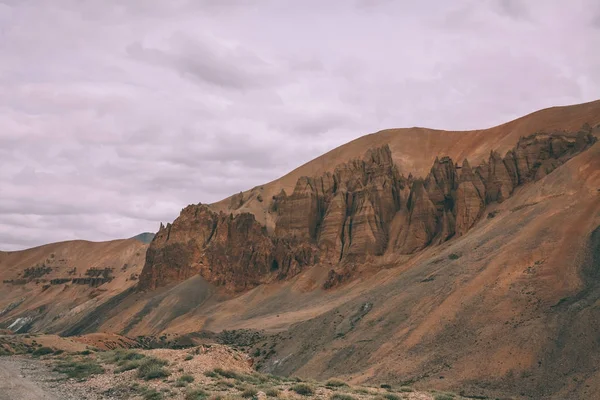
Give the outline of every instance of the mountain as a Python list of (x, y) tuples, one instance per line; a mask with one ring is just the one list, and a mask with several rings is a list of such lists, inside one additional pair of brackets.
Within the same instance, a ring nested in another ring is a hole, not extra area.
[(79, 240), (55, 243), (20, 251), (0, 252), (0, 277), (2, 281), (2, 290), (0, 290), (0, 322), (5, 327), (16, 332), (59, 332), (66, 329), (78, 320), (79, 315), (93, 311), (101, 304), (117, 295), (131, 290), (137, 282), (143, 266), (148, 245), (134, 239), (93, 242)]
[[(600, 318), (600, 101), (578, 105), (550, 108), (484, 131), (453, 132), (417, 128), (388, 130), (361, 137), (302, 166), (279, 179), (215, 203), (188, 205), (176, 220), (160, 228), (149, 246), (132, 239), (91, 246), (89, 257), (71, 261), (90, 268), (99, 256), (103, 267), (132, 264), (130, 246), (145, 252), (145, 261), (134, 258), (139, 281), (129, 279), (124, 271), (110, 281), (97, 281), (100, 294), (74, 280), (62, 282), (72, 266), (51, 272), (55, 283), (39, 281), (52, 252), (36, 250), (0, 254), (0, 270), (5, 281), (0, 299), (0, 328), (50, 332), (71, 335), (101, 331), (128, 335), (197, 335), (220, 331), (229, 341), (248, 344), (260, 371), (324, 379), (337, 376), (356, 382), (381, 383), (411, 382), (414, 386), (461, 392), (470, 396), (571, 399), (590, 398), (600, 391), (600, 343), (596, 341)], [(41, 310), (34, 301), (18, 303), (28, 292), (40, 297)]]
[(141, 233), (131, 238), (139, 241), (143, 243), (148, 244), (154, 239), (155, 234), (150, 232), (143, 232), (145, 233)]

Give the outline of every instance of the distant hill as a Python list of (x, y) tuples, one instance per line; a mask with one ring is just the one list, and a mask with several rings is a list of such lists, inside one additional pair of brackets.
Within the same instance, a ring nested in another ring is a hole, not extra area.
[(131, 238), (139, 241), (143, 243), (148, 244), (152, 241), (155, 235), (154, 233), (148, 232), (143, 232), (145, 233), (141, 233)]

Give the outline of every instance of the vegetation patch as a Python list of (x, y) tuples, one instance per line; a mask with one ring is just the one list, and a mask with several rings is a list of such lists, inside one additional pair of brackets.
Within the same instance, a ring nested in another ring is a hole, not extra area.
[(335, 393), (329, 398), (332, 400), (356, 400), (356, 398), (350, 395), (346, 394), (339, 393)]
[(185, 400), (203, 400), (209, 397), (209, 393), (202, 389), (195, 389), (187, 392), (185, 396)]
[(275, 388), (272, 388), (265, 390), (265, 395), (266, 393), (267, 397), (272, 397), (276, 398), (279, 397), (280, 393), (281, 392), (277, 389)]
[(192, 383), (195, 379), (192, 375), (186, 374), (184, 374), (178, 378), (178, 381), (188, 383)]
[(161, 359), (153, 358), (146, 357), (140, 364), (137, 369), (137, 377), (146, 380), (158, 379), (161, 378), (165, 378), (169, 376), (170, 372), (163, 367), (168, 363), (166, 361)]
[(244, 398), (252, 398), (256, 397), (258, 393), (257, 389), (250, 387), (248, 387), (242, 391), (241, 396)]
[(32, 352), (32, 356), (37, 357), (54, 353), (54, 349), (53, 349), (49, 347), (40, 347)]
[(92, 375), (101, 374), (105, 372), (101, 365), (96, 362), (92, 360), (88, 360), (84, 361), (68, 361), (60, 362), (55, 365), (54, 371), (56, 371), (65, 374), (70, 378), (81, 379), (85, 379)]
[(348, 387), (348, 384), (345, 382), (340, 380), (334, 379), (329, 379), (325, 384), (326, 387), (331, 388)]
[(456, 397), (452, 394), (448, 393), (438, 393), (434, 395), (434, 400), (452, 400)]
[(301, 395), (305, 396), (309, 396), (314, 395), (314, 391), (313, 387), (307, 384), (303, 383), (299, 383), (290, 387), (291, 390)]

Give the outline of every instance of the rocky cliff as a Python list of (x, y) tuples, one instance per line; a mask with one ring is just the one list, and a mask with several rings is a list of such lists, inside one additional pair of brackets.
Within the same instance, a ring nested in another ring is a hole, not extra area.
[(394, 165), (390, 148), (386, 146), (368, 150), (362, 159), (351, 160), (320, 176), (299, 178), (292, 193), (288, 195), (283, 191), (271, 199), (270, 212), (274, 214), (276, 222), (273, 232), (269, 232), (249, 213), (229, 214), (216, 212), (206, 205), (189, 205), (173, 223), (162, 226), (149, 247), (139, 287), (144, 290), (183, 280), (199, 273), (207, 281), (238, 291), (277, 279), (283, 279), (297, 274), (305, 267), (318, 263), (334, 266), (357, 262), (386, 253), (412, 254), (428, 246), (441, 243), (455, 236), (463, 235), (482, 217), (487, 204), (506, 200), (518, 186), (540, 179), (577, 154), (589, 147), (596, 140), (587, 125), (577, 133), (537, 133), (521, 139), (504, 157), (492, 150), (487, 161), (473, 168), (466, 159), (460, 166), (449, 157), (437, 158), (426, 178), (404, 177)]

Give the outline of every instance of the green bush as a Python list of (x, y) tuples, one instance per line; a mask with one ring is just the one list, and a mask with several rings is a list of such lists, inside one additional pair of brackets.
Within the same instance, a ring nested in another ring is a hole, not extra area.
[(383, 399), (384, 398), (388, 400), (400, 400), (401, 398), (401, 397), (395, 394), (391, 393), (387, 393), (383, 395)]
[(185, 400), (202, 400), (206, 399), (209, 395), (209, 393), (201, 389), (194, 389), (196, 390), (191, 390), (186, 393)]
[(9, 351), (1, 347), (0, 348), (0, 356), (8, 356), (12, 355), (12, 352)]
[(329, 398), (332, 400), (356, 400), (356, 398), (352, 396), (347, 394), (335, 393)]
[(267, 397), (279, 397), (280, 393), (281, 392), (277, 389), (275, 388), (272, 388), (265, 390), (265, 395), (266, 393)]
[(340, 380), (334, 379), (329, 379), (325, 384), (325, 386), (331, 388), (346, 387), (349, 385), (345, 382)]
[(242, 391), (241, 396), (244, 398), (251, 398), (256, 397), (258, 392), (257, 389), (256, 389), (252, 387), (248, 387)]
[[(146, 357), (144, 355), (132, 350), (124, 350), (120, 349), (118, 350), (111, 351), (103, 354), (102, 357), (105, 361), (111, 363), (121, 365), (129, 361), (140, 360)], [(85, 351), (89, 354), (88, 350)]]
[(45, 355), (54, 353), (54, 351), (52, 348), (48, 347), (41, 347), (33, 351), (32, 355), (35, 357), (37, 357)]
[(163, 400), (164, 398), (163, 394), (157, 391), (156, 389), (152, 388), (145, 388), (142, 392), (143, 399), (146, 400)]
[(299, 383), (290, 387), (291, 390), (301, 395), (308, 396), (310, 396), (314, 394), (314, 390), (310, 385), (303, 383)]
[(410, 387), (406, 386), (402, 386), (399, 390), (401, 391), (399, 392), (405, 392), (405, 393), (409, 392), (413, 392), (414, 390)]
[(184, 361), (188, 361), (193, 359), (194, 357), (194, 356), (190, 354), (188, 355), (184, 358)]
[(453, 253), (448, 256), (448, 258), (451, 260), (456, 260), (460, 258), (461, 256), (459, 254)]
[(164, 360), (153, 358), (145, 358), (139, 365), (137, 369), (137, 376), (142, 379), (149, 380), (168, 377), (171, 373), (163, 367), (168, 363)]
[(68, 361), (57, 363), (53, 370), (67, 375), (69, 378), (84, 379), (92, 375), (104, 373), (104, 369), (97, 362), (90, 360), (86, 361)]
[(391, 388), (392, 390), (392, 386), (388, 384), (381, 384), (380, 387), (381, 388), (390, 390)]
[(216, 374), (226, 378), (238, 379), (238, 381), (241, 377), (240, 374), (235, 371), (231, 370), (225, 370), (221, 368), (216, 368), (212, 371)]
[(178, 378), (178, 381), (186, 383), (192, 383), (195, 379), (192, 375), (186, 374), (184, 374)]
[(456, 397), (452, 394), (444, 393), (438, 393), (434, 395), (434, 400), (452, 400)]

